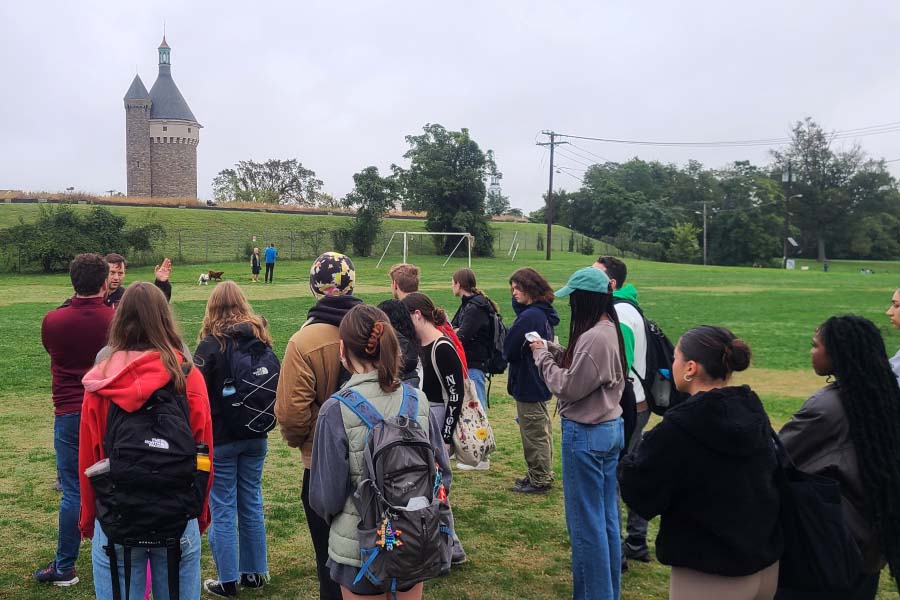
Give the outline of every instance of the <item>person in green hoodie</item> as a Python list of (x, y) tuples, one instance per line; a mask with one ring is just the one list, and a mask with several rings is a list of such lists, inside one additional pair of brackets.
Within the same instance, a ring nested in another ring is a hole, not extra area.
[[(593, 266), (607, 274), (614, 291), (614, 304), (623, 336), (626, 360), (633, 385), (627, 386), (632, 388), (635, 404), (635, 418), (633, 428), (624, 455), (634, 454), (641, 443), (642, 433), (648, 422), (650, 413), (643, 386), (640, 381), (646, 378), (646, 364), (647, 342), (644, 320), (639, 308), (637, 289), (631, 284), (625, 284), (627, 273), (627, 265), (621, 260), (612, 256), (600, 256)], [(628, 507), (627, 514), (626, 536), (622, 550), (622, 560), (623, 570), (627, 569), (627, 559), (650, 562), (651, 556), (647, 541), (648, 522)]]

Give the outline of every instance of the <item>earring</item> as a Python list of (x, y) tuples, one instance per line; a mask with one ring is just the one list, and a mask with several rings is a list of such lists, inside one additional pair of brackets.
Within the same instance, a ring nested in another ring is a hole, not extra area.
[(693, 379), (694, 378), (686, 375), (684, 375), (683, 378), (685, 382), (691, 382)]

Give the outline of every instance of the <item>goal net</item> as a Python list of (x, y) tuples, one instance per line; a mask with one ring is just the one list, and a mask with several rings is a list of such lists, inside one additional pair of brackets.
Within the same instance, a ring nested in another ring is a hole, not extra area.
[(458, 241), (451, 252), (448, 255), (442, 266), (446, 266), (450, 260), (461, 246), (465, 243), (467, 253), (468, 267), (471, 268), (472, 262), (472, 251), (474, 240), (474, 236), (466, 232), (438, 232), (416, 231), (397, 231), (392, 234), (375, 268), (379, 268), (381, 264), (395, 240), (401, 244), (402, 254), (402, 262), (407, 264), (408, 260), (410, 239), (416, 236), (443, 236), (451, 238), (458, 238)]

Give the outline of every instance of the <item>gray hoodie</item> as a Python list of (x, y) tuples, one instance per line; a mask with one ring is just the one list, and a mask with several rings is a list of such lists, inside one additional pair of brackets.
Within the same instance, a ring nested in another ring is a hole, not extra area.
[(533, 352), (534, 361), (548, 388), (558, 399), (558, 412), (564, 418), (583, 424), (592, 425), (618, 418), (623, 413), (619, 405), (625, 385), (625, 380), (615, 324), (608, 320), (602, 320), (580, 336), (575, 347), (570, 368), (563, 368), (556, 362), (561, 360), (565, 349), (549, 342), (550, 349), (541, 348)]

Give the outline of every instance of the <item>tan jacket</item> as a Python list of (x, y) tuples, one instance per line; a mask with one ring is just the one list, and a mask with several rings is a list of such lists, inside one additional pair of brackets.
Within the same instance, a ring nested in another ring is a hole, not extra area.
[(282, 435), (290, 447), (300, 448), (302, 459), (306, 468), (310, 468), (312, 460), (313, 436), (319, 411), (322, 405), (337, 390), (340, 370), (339, 335), (338, 327), (324, 323), (305, 324), (291, 338), (287, 345), (282, 365), (276, 394), (275, 413), (280, 425)]

